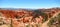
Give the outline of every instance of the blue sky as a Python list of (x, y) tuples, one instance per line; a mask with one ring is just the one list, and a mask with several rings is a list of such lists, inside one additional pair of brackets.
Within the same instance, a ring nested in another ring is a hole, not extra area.
[(56, 7), (60, 7), (60, 0), (0, 0), (0, 8), (47, 8)]

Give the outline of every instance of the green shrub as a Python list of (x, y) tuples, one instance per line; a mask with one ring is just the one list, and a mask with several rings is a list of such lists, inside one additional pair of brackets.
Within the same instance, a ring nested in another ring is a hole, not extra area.
[[(60, 27), (60, 15), (59, 13), (56, 17), (52, 18), (51, 19), (48, 23), (48, 26), (51, 27), (51, 25), (53, 25), (57, 27)], [(57, 23), (56, 24), (56, 22), (57, 22)]]

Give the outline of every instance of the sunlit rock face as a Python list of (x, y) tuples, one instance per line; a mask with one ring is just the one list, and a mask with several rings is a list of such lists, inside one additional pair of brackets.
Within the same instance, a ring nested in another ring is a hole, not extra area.
[(12, 27), (28, 27), (26, 26), (34, 27), (32, 26), (36, 27), (40, 26), (46, 21), (53, 16), (54, 16), (54, 14), (60, 11), (60, 9), (54, 8), (50, 8), (52, 9), (43, 9), (31, 10), (20, 9), (18, 10), (9, 10), (5, 9), (7, 10), (1, 9), (0, 12), (0, 25), (6, 25)]

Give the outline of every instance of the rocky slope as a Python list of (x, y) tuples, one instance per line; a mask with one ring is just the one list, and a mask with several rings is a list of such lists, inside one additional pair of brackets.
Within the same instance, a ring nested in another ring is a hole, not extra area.
[[(48, 24), (44, 22), (46, 22), (52, 17), (55, 15), (56, 16), (55, 14), (58, 12), (60, 12), (60, 8), (56, 8), (44, 9), (31, 10), (23, 9), (13, 9), (12, 11), (12, 8), (0, 8), (0, 26), (3, 25), (10, 25), (10, 27), (30, 27), (28, 26), (33, 27), (40, 27), (40, 26), (43, 27), (45, 23), (45, 25)], [(1, 19), (2, 19), (2, 20), (1, 21)], [(43, 26), (41, 26), (41, 25), (42, 25)], [(46, 25), (46, 27), (47, 27), (47, 26)]]

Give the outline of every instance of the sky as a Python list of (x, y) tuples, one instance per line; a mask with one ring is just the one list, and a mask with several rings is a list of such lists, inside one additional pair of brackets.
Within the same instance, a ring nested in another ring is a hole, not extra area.
[(49, 8), (56, 7), (60, 7), (60, 0), (0, 0), (0, 8), (36, 8), (34, 9), (39, 8)]

